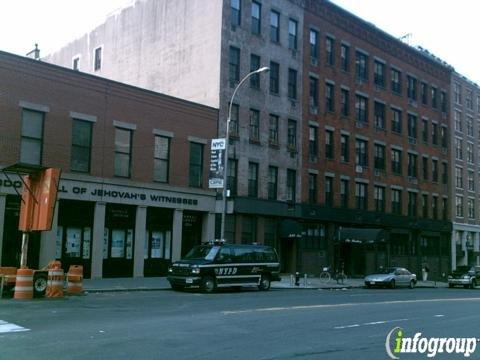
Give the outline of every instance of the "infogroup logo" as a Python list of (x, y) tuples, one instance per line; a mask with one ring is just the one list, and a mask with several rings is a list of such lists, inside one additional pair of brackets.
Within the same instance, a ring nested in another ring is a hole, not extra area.
[(429, 358), (433, 358), (438, 354), (463, 354), (464, 357), (470, 357), (475, 351), (477, 346), (477, 342), (480, 342), (480, 339), (474, 338), (448, 338), (430, 337), (432, 338), (422, 337), (422, 332), (418, 332), (412, 337), (406, 337), (403, 329), (399, 327), (394, 327), (387, 335), (385, 343), (386, 352), (391, 359), (400, 359), (400, 354), (422, 354)]

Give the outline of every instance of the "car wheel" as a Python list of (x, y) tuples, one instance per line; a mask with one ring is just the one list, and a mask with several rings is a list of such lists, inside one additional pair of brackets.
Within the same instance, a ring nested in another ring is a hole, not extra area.
[(258, 286), (259, 290), (263, 291), (267, 291), (269, 290), (271, 285), (271, 281), (269, 275), (265, 274), (262, 274), (259, 285)]
[(414, 289), (415, 285), (415, 283), (412, 279), (409, 284), (409, 288), (412, 289)]
[(395, 284), (395, 280), (391, 280), (389, 285), (391, 289), (395, 289), (396, 285)]
[(207, 293), (211, 293), (215, 291), (216, 287), (216, 283), (214, 278), (210, 276), (206, 276), (202, 278), (201, 288), (203, 292)]
[(473, 279), (471, 285), (471, 289), (475, 289), (475, 288), (477, 285), (476, 281), (477, 280)]

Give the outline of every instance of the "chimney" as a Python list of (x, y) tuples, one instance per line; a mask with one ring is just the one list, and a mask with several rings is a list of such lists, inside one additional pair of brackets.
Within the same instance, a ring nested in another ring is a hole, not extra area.
[(26, 56), (36, 60), (40, 60), (40, 49), (38, 49), (38, 45), (36, 42), (35, 47), (36, 48), (32, 50), (26, 54)]

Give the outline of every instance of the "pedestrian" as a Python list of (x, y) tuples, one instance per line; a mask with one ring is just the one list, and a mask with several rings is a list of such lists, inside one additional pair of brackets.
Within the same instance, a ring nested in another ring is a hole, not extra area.
[(422, 280), (424, 281), (428, 281), (429, 268), (427, 264), (424, 264), (424, 267), (422, 269)]

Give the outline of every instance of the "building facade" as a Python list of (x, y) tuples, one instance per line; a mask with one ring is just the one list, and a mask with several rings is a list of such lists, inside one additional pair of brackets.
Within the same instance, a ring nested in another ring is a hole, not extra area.
[(267, 0), (190, 0), (162, 1), (142, 0), (106, 20), (104, 24), (45, 59), (50, 62), (164, 92), (219, 108), (218, 136), (224, 136), (229, 103), (236, 85), (250, 71), (267, 65), (271, 72), (250, 78), (232, 102), (228, 182), (230, 193), (226, 230), (227, 240), (238, 242), (259, 242), (274, 245), (280, 253), (283, 271), (320, 272), (323, 266), (339, 267), (343, 263), (347, 273), (358, 276), (379, 266), (404, 265), (417, 272), (427, 263), (435, 277), (450, 270), (450, 143), (449, 110), (450, 68), (327, 1)]
[(454, 269), (458, 265), (480, 265), (480, 232), (478, 188), (480, 184), (479, 171), (479, 162), (480, 151), (479, 147), (480, 131), (480, 90), (478, 86), (454, 71), (452, 74), (450, 104), (452, 122), (451, 141), (452, 146), (451, 157), (452, 191), (451, 195), (452, 201), (452, 219), (453, 223), (452, 242), (452, 266)]
[[(58, 193), (58, 199), (51, 231), (32, 234), (29, 249), (29, 266), (33, 268), (43, 267), (53, 259), (60, 259), (66, 271), (71, 264), (83, 265), (85, 278), (112, 277), (157, 276), (166, 274), (168, 265), (182, 256), (194, 245), (213, 237), (215, 224), (215, 193), (207, 189), (209, 141), (216, 133), (218, 111), (213, 108), (145, 90), (38, 61), (0, 52), (0, 80), (3, 85), (0, 100), (2, 119), (0, 123), (0, 164), (2, 169), (16, 163), (60, 168), (62, 172)], [(0, 265), (5, 266), (19, 266), (21, 235), (18, 230), (21, 183), (18, 173), (0, 172)]]

